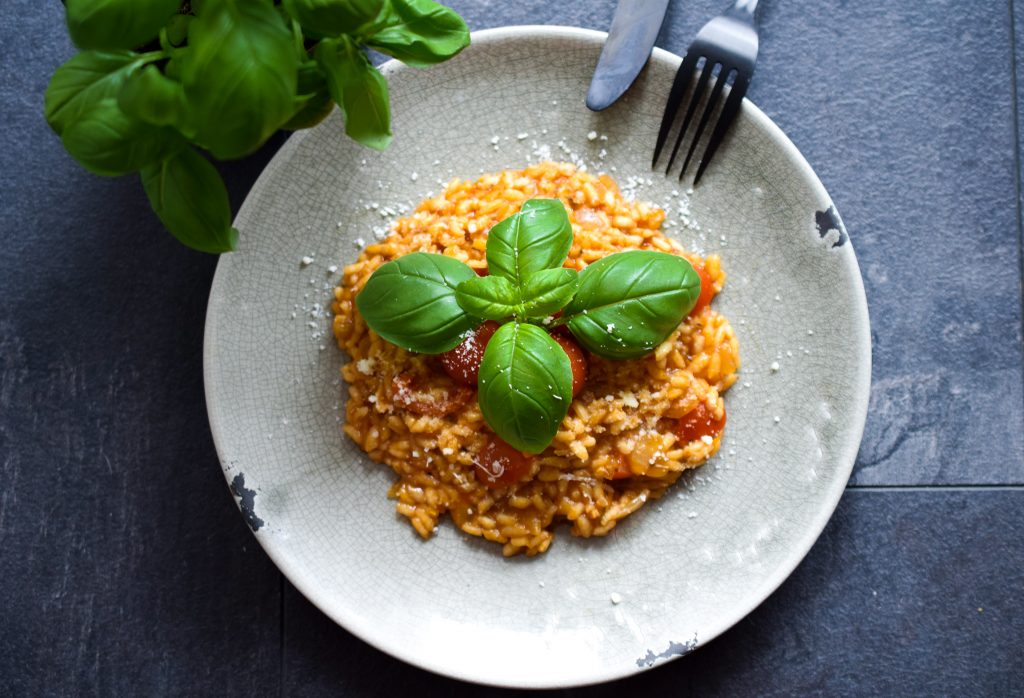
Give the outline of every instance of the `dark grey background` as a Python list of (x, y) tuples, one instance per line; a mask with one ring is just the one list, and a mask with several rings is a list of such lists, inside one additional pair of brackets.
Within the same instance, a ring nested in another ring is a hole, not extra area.
[[(1024, 695), (1024, 390), (1022, 350), (1020, 100), (1016, 78), (1024, 67), (1024, 2), (764, 0), (759, 67), (749, 95), (786, 131), (816, 169), (844, 217), (861, 264), (871, 312), (874, 359), (873, 393), (867, 429), (851, 485), (824, 534), (792, 577), (748, 618), (704, 649), (641, 676), (577, 693), (703, 695)], [(0, 65), (3, 114), (0, 185), (0, 695), (316, 695), (477, 694), (481, 689), (413, 669), (367, 646), (330, 622), (283, 579), (250, 535), (224, 483), (207, 426), (201, 378), (202, 323), (215, 258), (187, 251), (159, 228), (135, 179), (101, 179), (76, 167), (42, 119), (42, 96), (50, 73), (71, 55), (57, 0), (8, 0), (0, 17)], [(451, 1), (473, 29), (530, 22), (608, 28), (613, 0)], [(722, 9), (720, 0), (675, 0), (658, 44), (680, 53), (703, 22)], [(256, 156), (223, 167), (236, 206), (282, 139), (276, 138)]]

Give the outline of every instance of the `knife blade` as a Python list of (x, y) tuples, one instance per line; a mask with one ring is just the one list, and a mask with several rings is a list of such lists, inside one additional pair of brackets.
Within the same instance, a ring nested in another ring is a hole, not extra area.
[(588, 91), (586, 102), (587, 107), (594, 111), (600, 111), (610, 106), (624, 93), (637, 77), (648, 60), (665, 16), (669, 0), (620, 0)]

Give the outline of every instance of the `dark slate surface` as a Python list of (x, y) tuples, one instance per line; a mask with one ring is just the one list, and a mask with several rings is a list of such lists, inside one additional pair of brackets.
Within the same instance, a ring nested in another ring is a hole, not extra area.
[[(823, 179), (845, 219), (864, 271), (875, 345), (872, 409), (854, 480), (860, 486), (905, 488), (849, 491), (823, 538), (791, 579), (749, 618), (698, 654), (639, 677), (580, 693), (673, 691), (716, 695), (773, 694), (1024, 694), (1024, 628), (1017, 607), (1024, 584), (1024, 490), (1016, 488), (915, 489), (927, 485), (1019, 485), (1024, 483), (1019, 155), (1021, 94), (1011, 89), (1024, 64), (1024, 3), (893, 3), (883, 0), (764, 1), (761, 57), (750, 95), (793, 138)], [(72, 163), (41, 119), (41, 96), (50, 73), (71, 51), (61, 29), (59, 2), (11, 0), (0, 15), (0, 95), (5, 119), (0, 150), (0, 602), (0, 695), (371, 695), (426, 688), (435, 694), (475, 694), (477, 689), (414, 670), (354, 640), (296, 594), (253, 541), (222, 479), (206, 422), (201, 381), (202, 320), (215, 259), (183, 250), (153, 221), (136, 181), (97, 179)], [(608, 27), (613, 0), (578, 2), (454, 0), (472, 28), (531, 23)], [(678, 52), (725, 0), (674, 1), (658, 44)], [(255, 157), (223, 168), (236, 206), (278, 144), (278, 138)]]
[(822, 178), (843, 216), (861, 264), (872, 320), (874, 357), (871, 411), (853, 482), (860, 484), (1024, 483), (1024, 399), (1021, 388), (1021, 318), (1017, 218), (1011, 202), (1016, 200), (1014, 104), (1009, 78), (1013, 62), (1007, 3), (894, 3), (883, 0), (832, 2), (817, 3), (767, 2), (757, 77), (749, 94), (787, 132)]
[[(80, 695), (261, 694), (279, 680), (281, 577), (250, 534), (225, 487), (206, 422), (201, 369), (201, 347), (206, 298), (216, 259), (186, 251), (159, 228), (135, 179), (103, 179), (84, 172), (68, 159), (39, 115), (47, 76), (70, 49), (58, 26), (60, 3), (23, 1), (0, 17), (0, 35), (4, 125), (0, 170), (0, 486), (0, 696)], [(233, 185), (241, 196), (270, 152), (234, 172)]]
[[(726, 634), (693, 654), (630, 679), (563, 693), (572, 696), (672, 695), (737, 696), (747, 695), (1008, 696), (1024, 692), (1024, 617), (1019, 612), (1020, 590), (1024, 588), (1024, 569), (1020, 564), (1020, 540), (1024, 539), (1024, 490), (997, 492), (850, 490), (807, 559), (771, 598)], [(283, 678), (284, 694), (307, 696), (350, 695), (396, 696), (422, 692), (432, 696), (476, 696), (481, 688), (401, 665), (337, 627), (288, 585), (285, 598), (285, 660)], [(492, 688), (494, 694), (515, 693)]]
[[(1024, 0), (1011, 0), (1012, 14), (1011, 22), (1014, 29), (1014, 65), (1012, 86), (1015, 94), (1016, 118), (1016, 164), (1018, 177), (1017, 198), (1018, 252), (1022, 275), (1024, 279), (1024, 164), (1022, 164), (1021, 148), (1022, 134), (1024, 134)], [(1024, 285), (1021, 287), (1021, 304), (1024, 308)]]

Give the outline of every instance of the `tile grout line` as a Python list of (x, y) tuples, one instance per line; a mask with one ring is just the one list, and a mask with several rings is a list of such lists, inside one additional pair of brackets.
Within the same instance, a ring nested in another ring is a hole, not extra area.
[[(1019, 0), (1009, 0), (1009, 17), (1010, 39), (1012, 48), (1010, 65), (1012, 108), (1014, 136), (1014, 162), (1016, 173), (1015, 183), (1017, 198), (1016, 206), (1017, 210), (1018, 264), (1020, 274), (1019, 278), (1021, 285), (1020, 293), (1021, 321), (1024, 324), (1024, 221), (1022, 209), (1024, 202), (1022, 198), (1021, 183), (1022, 172), (1021, 167), (1021, 149), (1020, 116), (1018, 102), (1017, 62), (1017, 53), (1020, 48), (1017, 44), (1015, 14), (1015, 3)], [(1024, 386), (1024, 360), (1021, 360), (1021, 381)]]
[(1024, 484), (980, 484), (978, 485), (848, 485), (845, 489), (849, 491), (863, 492), (867, 491), (884, 492), (981, 492), (1004, 491), (1024, 491)]

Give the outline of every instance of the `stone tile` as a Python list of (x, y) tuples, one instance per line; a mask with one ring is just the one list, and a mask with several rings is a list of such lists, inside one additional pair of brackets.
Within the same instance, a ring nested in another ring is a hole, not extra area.
[(866, 432), (853, 481), (860, 484), (1024, 483), (1024, 400), (1022, 396), (1021, 283), (1016, 211), (1008, 202), (1016, 200), (1014, 107), (1008, 81), (1012, 52), (1006, 4), (847, 2), (832, 1), (819, 3), (765, 3), (761, 58), (751, 96), (792, 138), (821, 177), (843, 215), (861, 264), (871, 316), (874, 348), (873, 393)]
[[(42, 95), (51, 72), (72, 51), (63, 34), (60, 4), (18, 1), (0, 17), (0, 87), (6, 126), (0, 134), (0, 241), (0, 465), (0, 584), (5, 632), (0, 637), (0, 695), (225, 695), (235, 690), (256, 696), (277, 691), (281, 577), (248, 531), (224, 482), (207, 425), (202, 380), (202, 342), (206, 297), (216, 258), (187, 251), (163, 231), (151, 213), (136, 178), (104, 179), (88, 174), (72, 162), (42, 118)], [(246, 190), (268, 157), (263, 153), (234, 175), (233, 188)]]

